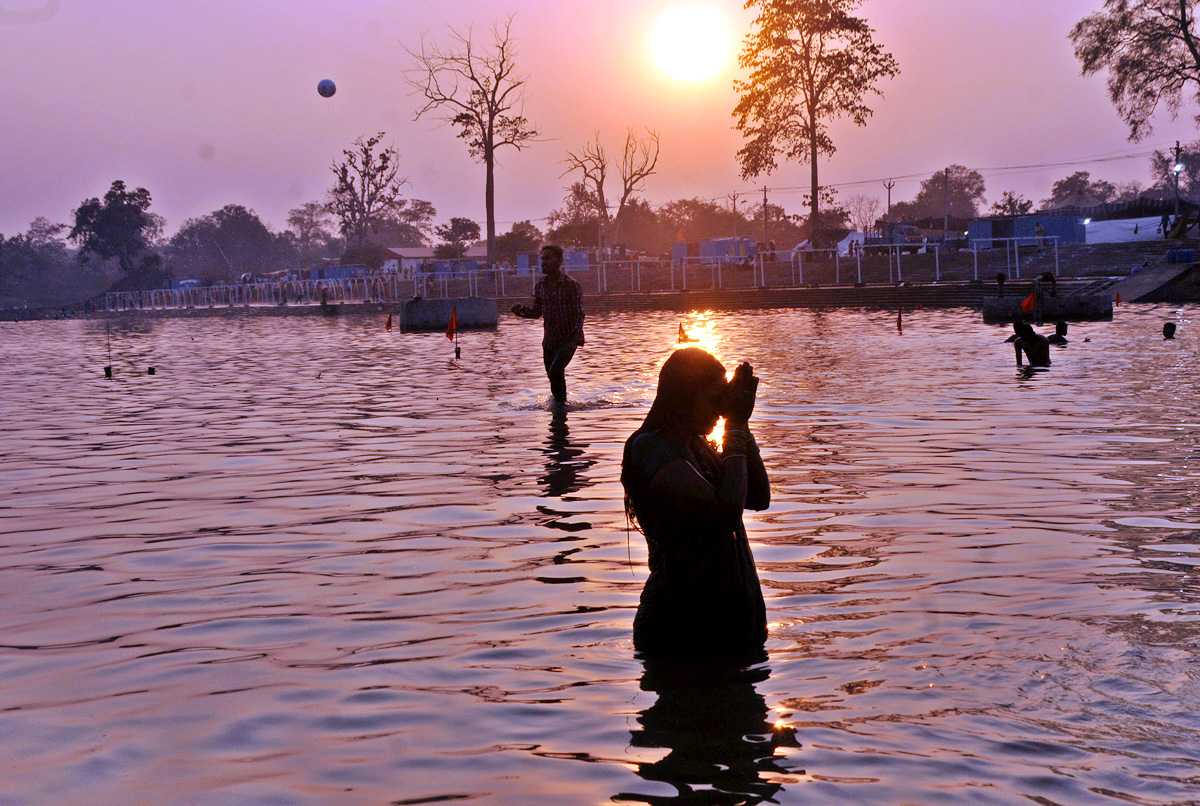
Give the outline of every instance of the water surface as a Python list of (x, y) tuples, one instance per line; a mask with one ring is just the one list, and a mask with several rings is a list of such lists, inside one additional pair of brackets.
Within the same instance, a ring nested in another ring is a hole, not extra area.
[[(563, 416), (548, 411), (537, 323), (505, 319), (495, 332), (461, 334), (462, 359), (442, 335), (388, 333), (375, 317), (118, 320), (45, 322), (0, 325), (0, 462), (0, 804), (9, 804), (744, 803), (986, 804), (1187, 803), (1200, 801), (1200, 664), (1197, 660), (1200, 541), (1196, 307), (1120, 306), (1114, 322), (1074, 324), (1048, 372), (1019, 373), (1006, 334), (969, 311), (906, 311), (898, 333), (895, 311), (782, 311), (613, 314), (588, 320), (588, 342), (567, 372), (572, 406)], [(648, 667), (634, 655), (629, 628), (646, 571), (644, 541), (626, 528), (618, 479), (621, 445), (645, 414), (680, 321), (728, 364), (749, 359), (763, 379), (755, 427), (773, 483), (773, 507), (746, 516), (772, 623), (766, 658), (748, 669)], [(1165, 320), (1179, 322), (1179, 340), (1161, 340)]]

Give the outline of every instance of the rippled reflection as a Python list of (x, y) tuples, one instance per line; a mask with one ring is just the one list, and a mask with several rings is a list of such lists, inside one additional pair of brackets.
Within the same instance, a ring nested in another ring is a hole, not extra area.
[[(570, 410), (548, 412), (538, 323), (503, 319), (496, 331), (460, 333), (461, 359), (441, 334), (400, 334), (372, 316), (244, 316), (80, 322), (0, 323), (0, 490), (0, 804), (166, 804), (603, 803), (617, 797), (647, 802), (1176, 804), (1197, 801), (1200, 727), (1200, 379), (1196, 306), (1121, 306), (1113, 322), (1071, 324), (1069, 349), (1054, 351), (1052, 368), (1027, 377), (1015, 369), (1006, 329), (983, 324), (975, 311), (905, 311), (902, 336), (893, 310), (636, 312), (589, 317), (588, 342), (569, 367)], [(670, 676), (637, 660), (629, 631), (646, 572), (644, 540), (626, 527), (618, 475), (622, 445), (644, 416), (681, 322), (730, 367), (749, 359), (762, 379), (754, 429), (772, 478), (772, 507), (745, 518), (769, 610), (768, 658), (744, 677)], [(772, 727), (779, 720), (795, 728), (798, 745)], [(1176, 340), (1161, 339), (1162, 321), (1178, 323)]]
[(568, 414), (567, 409), (555, 408), (551, 415), (549, 434), (542, 449), (546, 456), (545, 473), (539, 479), (547, 496), (560, 498), (577, 492), (588, 484), (586, 472), (596, 462), (585, 457), (586, 443), (572, 442), (567, 420)]
[(721, 804), (755, 804), (774, 801), (786, 781), (797, 782), (776, 760), (783, 748), (798, 748), (794, 729), (770, 719), (766, 702), (754, 686), (770, 677), (767, 666), (735, 666), (727, 663), (699, 664), (673, 664), (661, 661), (646, 661), (640, 690), (655, 693), (655, 703), (637, 715), (640, 728), (632, 731), (631, 746), (638, 748), (660, 748), (668, 751), (660, 760), (638, 764), (637, 774), (646, 781), (663, 783), (676, 791), (671, 795), (620, 793), (613, 800), (652, 804), (686, 803)]

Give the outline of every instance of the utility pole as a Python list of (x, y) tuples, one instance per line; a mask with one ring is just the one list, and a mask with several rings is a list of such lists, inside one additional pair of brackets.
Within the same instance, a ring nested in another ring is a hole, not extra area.
[(889, 180), (884, 182), (884, 186), (887, 190), (888, 195), (887, 208), (887, 215), (890, 216), (891, 200), (891, 192), (895, 185), (895, 180)]
[(768, 190), (766, 186), (764, 186), (763, 191), (763, 239), (764, 249), (766, 249), (769, 242), (768, 237), (768, 207), (767, 194)]
[(1174, 215), (1177, 220), (1179, 213), (1179, 184), (1180, 174), (1182, 170), (1180, 141), (1177, 141), (1174, 150), (1174, 162), (1172, 168), (1174, 176)]
[(945, 242), (948, 230), (948, 209), (949, 203), (948, 199), (949, 185), (949, 178), (950, 168), (946, 167), (944, 175), (944, 213), (943, 236), (943, 243)]
[(727, 198), (729, 198), (731, 202), (733, 215), (734, 215), (734, 233), (735, 237), (739, 236), (738, 216), (737, 205), (739, 194), (736, 192), (728, 194)]

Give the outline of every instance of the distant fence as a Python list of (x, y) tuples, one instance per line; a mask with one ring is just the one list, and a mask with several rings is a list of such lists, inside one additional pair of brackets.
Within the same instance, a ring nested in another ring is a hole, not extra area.
[[(644, 294), (657, 292), (789, 288), (851, 284), (880, 285), (907, 282), (965, 282), (992, 281), (1000, 270), (1015, 279), (1048, 271), (1060, 276), (1058, 238), (1046, 235), (1040, 251), (1034, 238), (988, 238), (972, 244), (972, 249), (945, 250), (940, 243), (872, 245), (845, 255), (831, 249), (776, 253), (776, 261), (719, 257), (690, 257), (677, 267), (668, 260), (613, 260), (570, 271), (588, 294)], [(102, 303), (108, 311), (267, 306), (283, 306), (402, 301), (418, 296), (431, 299), (456, 297), (525, 298), (531, 296), (540, 272), (499, 269), (319, 280), (284, 280), (273, 282), (131, 292), (108, 292)]]

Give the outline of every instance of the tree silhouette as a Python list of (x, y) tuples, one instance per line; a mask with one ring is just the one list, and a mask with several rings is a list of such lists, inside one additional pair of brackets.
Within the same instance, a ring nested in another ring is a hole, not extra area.
[(480, 236), (480, 229), (477, 223), (467, 218), (453, 217), (447, 225), (438, 225), (435, 229), (437, 234), (449, 248), (434, 252), (439, 256), (462, 258), (466, 244), (477, 240)]
[(1000, 200), (992, 204), (991, 210), (994, 214), (1012, 216), (1029, 214), (1033, 207), (1033, 202), (1024, 198), (1012, 191), (1004, 191)]
[(1194, 29), (1196, 0), (1105, 0), (1104, 10), (1086, 16), (1075, 25), (1070, 36), (1085, 76), (1108, 70), (1107, 86), (1110, 98), (1129, 130), (1129, 139), (1136, 141), (1152, 134), (1151, 120), (1161, 102), (1174, 120), (1183, 105), (1185, 91), (1190, 90), (1192, 101), (1200, 100), (1200, 47)]
[(575, 152), (569, 152), (565, 161), (569, 169), (563, 174), (580, 171), (584, 185), (592, 191), (596, 200), (597, 212), (606, 223), (619, 219), (625, 208), (634, 194), (644, 189), (645, 180), (655, 173), (660, 151), (660, 134), (648, 128), (646, 137), (639, 136), (629, 127), (623, 149), (621, 161), (617, 168), (622, 187), (616, 206), (616, 212), (611, 215), (605, 187), (609, 163), (598, 132), (594, 139)]
[(851, 15), (859, 0), (747, 0), (746, 7), (759, 11), (739, 59), (740, 65), (749, 71), (749, 79), (734, 81), (739, 100), (733, 112), (737, 128), (748, 139), (737, 155), (743, 179), (772, 172), (780, 157), (811, 165), (810, 216), (818, 222), (821, 193), (818, 176), (818, 157), (836, 152), (826, 125), (836, 118), (846, 116), (862, 127), (872, 112), (862, 100), (869, 91), (881, 95), (876, 83), (900, 72), (895, 59), (872, 40), (873, 31), (864, 19)]
[(404, 203), (399, 190), (407, 180), (398, 177), (398, 154), (394, 147), (388, 146), (375, 151), (386, 134), (381, 133), (366, 139), (361, 136), (355, 140), (352, 148), (343, 151), (344, 159), (330, 167), (337, 181), (329, 194), (327, 209), (339, 219), (341, 232), (348, 242), (361, 245), (367, 241), (373, 222), (382, 218), (391, 210)]
[(420, 52), (405, 49), (418, 65), (406, 78), (410, 86), (427, 101), (415, 118), (439, 110), (444, 113), (444, 120), (459, 129), (458, 136), (467, 142), (469, 153), (485, 165), (485, 207), (489, 266), (495, 262), (495, 163), (497, 150), (507, 145), (520, 150), (539, 135), (523, 114), (525, 80), (516, 74), (516, 46), (511, 34), (512, 16), (501, 25), (492, 26), (493, 41), (490, 47), (478, 47), (469, 26), (464, 33), (450, 27), (451, 46), (445, 47), (423, 40)]
[(122, 180), (115, 180), (103, 200), (92, 198), (85, 201), (74, 212), (74, 224), (68, 237), (80, 244), (81, 254), (106, 259), (116, 258), (121, 269), (127, 276), (135, 273), (137, 257), (145, 251), (161, 224), (161, 220), (149, 212), (151, 197), (148, 190), (142, 187), (129, 192)]

